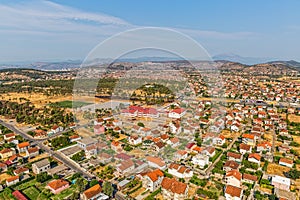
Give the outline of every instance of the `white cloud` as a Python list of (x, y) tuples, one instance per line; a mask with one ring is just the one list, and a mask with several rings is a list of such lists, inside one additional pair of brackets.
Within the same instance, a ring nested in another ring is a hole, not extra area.
[[(111, 28), (112, 31), (118, 28), (122, 29), (131, 27), (129, 23), (119, 18), (103, 14), (97, 13), (93, 13), (82, 11), (69, 7), (60, 5), (52, 2), (46, 1), (32, 1), (17, 4), (5, 5), (0, 5), (0, 26), (2, 31), (25, 31), (32, 32), (34, 31), (41, 32), (45, 31), (50, 32), (60, 32), (60, 31), (77, 33), (75, 32), (90, 32), (97, 31), (101, 30), (101, 27), (105, 27), (106, 29)], [(107, 32), (110, 34), (110, 31)]]

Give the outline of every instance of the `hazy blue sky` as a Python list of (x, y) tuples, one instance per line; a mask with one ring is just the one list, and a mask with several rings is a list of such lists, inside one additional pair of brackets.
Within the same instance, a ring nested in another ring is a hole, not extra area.
[(0, 63), (15, 61), (51, 60), (84, 59), (90, 50), (106, 38), (122, 31), (138, 27), (150, 26), (171, 28), (184, 33), (190, 36), (197, 41), (212, 55), (227, 53), (232, 53), (248, 57), (264, 57), (288, 60), (292, 59), (300, 61), (300, 1), (294, 0), (260, 0), (242, 1), (238, 0), (180, 1), (165, 1), (159, 0), (143, 1), (139, 0), (123, 1), (106, 0), (72, 1), (6, 1), (0, 0)]

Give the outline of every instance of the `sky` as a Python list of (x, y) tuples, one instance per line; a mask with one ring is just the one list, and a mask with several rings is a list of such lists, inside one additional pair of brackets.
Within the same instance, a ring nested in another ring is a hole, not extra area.
[(18, 1), (0, 0), (0, 63), (38, 61), (83, 60), (98, 44), (116, 34), (136, 28), (149, 27), (159, 27), (171, 29), (187, 35), (200, 44), (212, 56), (220, 54), (235, 54), (245, 57), (270, 58), (276, 60), (293, 60), (300, 61), (300, 1), (294, 0), (254, 0), (248, 1), (230, 0), (226, 1), (218, 0), (212, 0), (208, 1), (200, 0), (189, 1), (169, 0), (164, 1), (158, 0), (145, 1), (135, 0), (128, 1), (116, 0), (63, 1), (59, 0), (47, 1)]

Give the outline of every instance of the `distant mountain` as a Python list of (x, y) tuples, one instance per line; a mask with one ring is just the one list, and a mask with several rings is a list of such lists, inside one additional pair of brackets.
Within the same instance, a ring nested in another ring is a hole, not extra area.
[(282, 64), (290, 66), (296, 68), (300, 68), (300, 62), (294, 61), (295, 60), (291, 60), (289, 61), (272, 61), (267, 63), (272, 64)]
[(229, 53), (227, 54), (221, 54), (213, 56), (212, 59), (216, 61), (227, 61), (236, 62), (248, 65), (252, 65), (262, 63), (268, 62), (275, 59), (268, 58), (264, 58), (248, 57), (243, 57), (235, 54)]
[(71, 61), (53, 62), (38, 62), (19, 64), (4, 64), (0, 65), (0, 69), (20, 68), (25, 68), (41, 70), (65, 70), (75, 68), (81, 67), (80, 66), (82, 62), (78, 60), (69, 60)]

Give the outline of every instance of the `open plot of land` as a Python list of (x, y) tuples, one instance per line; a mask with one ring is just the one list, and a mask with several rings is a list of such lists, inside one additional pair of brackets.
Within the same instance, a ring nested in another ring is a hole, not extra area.
[(48, 153), (45, 153), (38, 155), (35, 157), (27, 160), (30, 162), (34, 162), (42, 159), (43, 158), (48, 158), (49, 156), (49, 154)]
[[(37, 107), (42, 107), (45, 105), (46, 105), (51, 102), (56, 102), (68, 100), (72, 100), (73, 99), (72, 95), (62, 96), (47, 96), (43, 94), (37, 93), (5, 93), (7, 94), (2, 94), (0, 98), (3, 100), (7, 100), (16, 102), (21, 103), (21, 102), (25, 102), (25, 100), (22, 100), (22, 98), (28, 99), (30, 101)], [(20, 100), (21, 97), (21, 101)]]
[(285, 175), (282, 173), (287, 172), (291, 169), (290, 168), (286, 167), (273, 163), (269, 163), (267, 169), (267, 173), (269, 174), (283, 176)]
[(80, 136), (85, 137), (90, 137), (96, 134), (94, 134), (94, 133), (90, 131), (86, 128), (79, 128), (78, 130), (77, 128), (77, 132)]
[(294, 114), (289, 114), (288, 116), (288, 120), (291, 122), (300, 123), (300, 116), (298, 116)]
[(236, 132), (231, 132), (228, 130), (224, 130), (221, 132), (221, 136), (222, 135), (226, 138), (233, 138), (237, 136), (238, 135), (240, 135), (240, 133)]

